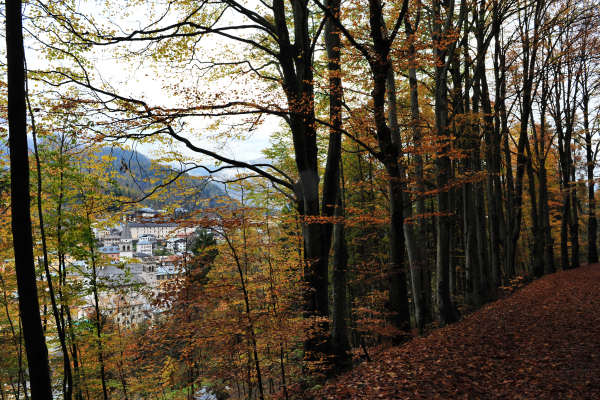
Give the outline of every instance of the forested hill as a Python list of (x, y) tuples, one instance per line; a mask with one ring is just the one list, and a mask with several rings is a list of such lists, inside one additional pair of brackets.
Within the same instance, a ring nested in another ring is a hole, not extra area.
[[(118, 186), (114, 188), (115, 194), (124, 195), (134, 200), (139, 199), (151, 192), (158, 186), (168, 184), (179, 172), (173, 168), (156, 162), (139, 152), (115, 147), (105, 147), (99, 152), (99, 156), (111, 156), (111, 164), (107, 164), (107, 169), (117, 172), (117, 180)], [(223, 198), (225, 194), (224, 190), (217, 184), (202, 176), (193, 176), (185, 172), (174, 182), (155, 196), (142, 200), (141, 204), (154, 208), (161, 209), (171, 206), (176, 206), (193, 210), (209, 206), (215, 206), (219, 198)]]
[[(112, 194), (125, 196), (133, 200), (140, 199), (160, 185), (164, 185), (172, 180), (179, 172), (173, 168), (152, 160), (138, 151), (106, 146), (97, 153), (98, 156), (108, 156), (112, 159), (105, 167), (107, 172), (116, 171), (117, 186), (113, 187)], [(159, 209), (163, 209), (169, 206), (177, 206), (192, 210), (207, 207), (212, 207), (216, 205), (218, 200), (228, 196), (220, 185), (210, 181), (208, 176), (195, 176), (191, 174), (184, 173), (173, 182), (154, 196), (141, 201), (140, 204)], [(4, 142), (0, 142), (0, 157), (9, 157), (8, 148)], [(0, 186), (8, 188), (8, 175), (0, 174)], [(29, 148), (33, 150), (33, 144), (29, 138)]]

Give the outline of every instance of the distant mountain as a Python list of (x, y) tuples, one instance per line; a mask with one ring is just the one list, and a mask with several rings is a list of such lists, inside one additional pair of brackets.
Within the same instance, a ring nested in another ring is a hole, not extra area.
[[(149, 193), (159, 185), (165, 185), (175, 177), (178, 171), (172, 167), (155, 162), (137, 151), (111, 147), (105, 147), (97, 154), (101, 156), (110, 156), (112, 160), (111, 164), (107, 165), (107, 169), (117, 172), (117, 186), (113, 188), (114, 194), (124, 195), (132, 199), (138, 199)], [(193, 176), (187, 172), (180, 176), (155, 198), (143, 200), (141, 204), (157, 209), (161, 209), (175, 205), (191, 210), (216, 206), (226, 194), (220, 185), (213, 183), (205, 176)]]
[[(226, 196), (237, 200), (241, 200), (242, 196), (239, 185), (233, 184), (226, 184), (218, 182), (213, 183), (218, 186), (225, 194)], [(249, 172), (250, 171), (243, 168), (231, 168), (222, 170), (213, 175), (219, 177), (223, 181), (228, 180), (225, 178), (230, 178), (239, 173)], [(273, 164), (273, 161), (264, 157), (247, 161), (242, 160), (252, 165), (263, 164)], [(199, 168), (190, 172), (190, 175), (198, 177), (205, 177), (211, 175), (204, 170)], [(219, 168), (216, 166), (206, 165), (208, 169), (215, 170)], [(246, 198), (244, 201), (248, 201)]]
[[(96, 154), (100, 156), (108, 156), (112, 157), (112, 162), (106, 165), (106, 171), (117, 171), (116, 185), (111, 190), (116, 194), (125, 196), (133, 200), (141, 198), (146, 194), (150, 192), (158, 185), (164, 185), (177, 174), (177, 170), (170, 166), (161, 164), (134, 150), (128, 150), (116, 147), (105, 146)], [(166, 188), (160, 196), (144, 200), (139, 204), (157, 209), (163, 209), (171, 205), (192, 210), (208, 207), (214, 207), (221, 203), (223, 198), (229, 197), (232, 193), (226, 193), (222, 184), (211, 182), (205, 170), (199, 168), (188, 173), (183, 174), (173, 183)], [(8, 157), (9, 153), (7, 143), (0, 141), (0, 157)], [(4, 186), (5, 180), (9, 179), (7, 174), (3, 173), (0, 177), (0, 186)], [(28, 141), (29, 147), (33, 150), (33, 143), (29, 136)]]

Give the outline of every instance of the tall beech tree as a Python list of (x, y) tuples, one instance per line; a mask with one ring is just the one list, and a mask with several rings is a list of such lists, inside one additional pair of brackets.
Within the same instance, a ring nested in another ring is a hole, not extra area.
[[(562, 203), (561, 228), (561, 265), (563, 269), (576, 268), (579, 264), (579, 241), (578, 202), (576, 196), (576, 190), (573, 140), (575, 133), (577, 103), (580, 87), (578, 83), (581, 65), (575, 61), (575, 55), (569, 53), (566, 49), (576, 37), (577, 33), (573, 24), (567, 24), (556, 32), (557, 45), (555, 52), (564, 53), (552, 66), (553, 77), (551, 86), (552, 106), (550, 113), (554, 121), (558, 139), (559, 161), (561, 183)], [(572, 9), (567, 6), (566, 11)], [(576, 14), (570, 17), (575, 18)]]
[[(347, 320), (347, 275), (347, 251), (345, 233), (343, 222), (336, 222), (332, 227), (330, 223), (325, 226), (325, 230), (333, 230), (325, 233), (326, 237), (332, 237), (333, 241), (332, 290), (333, 294), (332, 309), (332, 327), (331, 342), (334, 361), (339, 370), (347, 369), (352, 363)], [(341, 33), (337, 28), (334, 18), (339, 19), (341, 0), (332, 0), (324, 3), (332, 16), (327, 18), (324, 30), (324, 39), (328, 61), (329, 105), (329, 123), (328, 162), (341, 165), (342, 137), (343, 122), (342, 118), (343, 90), (341, 72)], [(324, 215), (329, 216), (344, 217), (344, 203), (340, 185), (342, 181), (339, 167), (333, 167), (328, 168), (325, 172), (332, 175), (326, 180), (333, 183), (323, 188), (323, 198), (331, 201), (333, 193), (328, 193), (334, 190), (336, 197), (335, 206), (331, 204), (324, 204)], [(323, 257), (328, 257), (329, 249), (326, 244), (323, 248)]]
[[(539, 95), (535, 99), (539, 113), (539, 124), (536, 126), (536, 119), (533, 112), (531, 115), (531, 122), (533, 141), (533, 153), (537, 166), (537, 172), (536, 176), (538, 185), (538, 190), (537, 194), (538, 198), (537, 207), (538, 213), (537, 218), (539, 222), (535, 240), (542, 242), (543, 252), (543, 271), (537, 269), (533, 272), (537, 274), (554, 272), (554, 254), (552, 232), (550, 224), (549, 196), (548, 187), (547, 161), (551, 148), (553, 136), (548, 128), (547, 115), (549, 96), (548, 66), (549, 56), (552, 52), (548, 41), (541, 50), (542, 55), (540, 64), (541, 64), (537, 86)], [(540, 251), (539, 247), (535, 250)], [(535, 161), (532, 158), (531, 163)], [(532, 206), (532, 214), (534, 210)]]
[(25, 78), (25, 56), (23, 42), (23, 37), (21, 1), (13, 0), (5, 2), (8, 97), (8, 112), (11, 188), (11, 208), (13, 241), (20, 315), (28, 363), (31, 396), (33, 400), (52, 399), (48, 353), (41, 321), (37, 289), (34, 259), (29, 187), (29, 161), (27, 139)]
[[(415, 324), (421, 333), (426, 323), (430, 321), (431, 315), (430, 303), (431, 291), (430, 285), (431, 280), (429, 267), (426, 258), (425, 249), (418, 244), (424, 242), (426, 230), (424, 184), (424, 155), (417, 149), (412, 156), (413, 166), (412, 178), (415, 186), (415, 200), (406, 195), (404, 207), (404, 232), (408, 257), (411, 268), (411, 289), (413, 294), (414, 314)], [(411, 13), (407, 12), (404, 23), (406, 38), (408, 45), (407, 59), (408, 65), (408, 79), (410, 95), (410, 127), (412, 131), (412, 142), (415, 148), (422, 142), (422, 123), (419, 105), (419, 88), (417, 76), (417, 50), (415, 44), (416, 40), (415, 36), (420, 24), (422, 12), (420, 2), (414, 16), (411, 20)], [(412, 204), (413, 200), (415, 202), (414, 213)]]
[[(597, 91), (599, 82), (598, 60), (590, 53), (589, 49), (596, 49), (600, 43), (598, 33), (593, 29), (598, 21), (598, 16), (588, 9), (584, 9), (579, 29), (580, 33), (577, 50), (580, 75), (578, 80), (581, 96), (579, 103), (582, 115), (581, 123), (582, 127), (584, 144), (587, 180), (587, 263), (598, 263), (598, 232), (596, 210), (595, 183), (594, 174), (598, 149), (593, 140), (596, 132), (592, 122), (598, 117), (594, 114), (590, 102)], [(584, 2), (584, 7), (588, 6)]]
[(432, 4), (431, 24), (432, 28), (432, 39), (435, 68), (434, 106), (435, 114), (435, 130), (440, 142), (435, 164), (436, 168), (436, 183), (438, 187), (436, 229), (437, 235), (436, 276), (437, 280), (436, 295), (439, 321), (444, 325), (456, 321), (458, 317), (456, 309), (450, 297), (449, 287), (450, 259), (450, 195), (448, 187), (451, 175), (451, 164), (448, 152), (451, 145), (449, 134), (448, 71), (458, 46), (458, 39), (450, 37), (455, 28), (461, 26), (467, 15), (466, 2), (461, 2), (458, 21), (455, 21), (455, 1), (443, 2), (434, 0)]

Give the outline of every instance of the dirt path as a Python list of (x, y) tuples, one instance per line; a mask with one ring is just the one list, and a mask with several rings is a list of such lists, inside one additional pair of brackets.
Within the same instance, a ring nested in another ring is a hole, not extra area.
[(547, 276), (534, 282), (507, 298), (490, 304), (456, 324), (435, 331), (425, 338), (418, 338), (401, 347), (389, 349), (373, 362), (361, 365), (342, 377), (334, 384), (328, 385), (317, 397), (327, 399), (480, 399), (497, 398), (510, 399), (600, 399), (600, 265), (592, 265)]

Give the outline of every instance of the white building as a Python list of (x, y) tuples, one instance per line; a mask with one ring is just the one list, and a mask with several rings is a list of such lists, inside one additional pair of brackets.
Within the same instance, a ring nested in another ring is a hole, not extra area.
[(179, 238), (171, 238), (167, 240), (166, 247), (169, 250), (173, 252), (184, 252), (188, 250), (188, 248), (187, 239), (177, 237)]
[(153, 255), (153, 247), (154, 247), (153, 243), (147, 240), (139, 240), (137, 243), (136, 248), (137, 252), (150, 255)]
[(130, 222), (127, 226), (131, 233), (131, 237), (136, 240), (140, 238), (141, 236), (150, 234), (154, 236), (159, 239), (167, 239), (168, 237), (175, 236), (179, 230), (178, 224), (171, 222), (164, 223), (150, 222)]
[(144, 234), (138, 237), (139, 240), (145, 240), (154, 243), (157, 241), (157, 237), (155, 235), (151, 234)]

